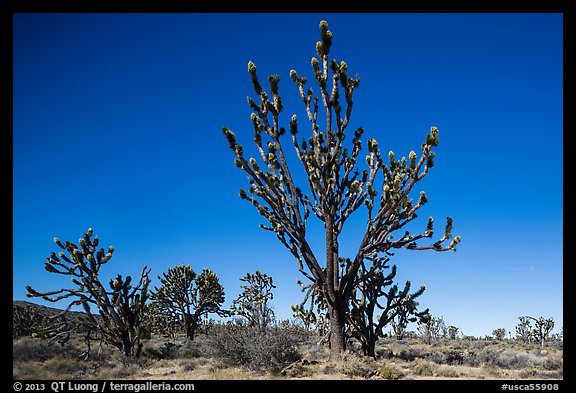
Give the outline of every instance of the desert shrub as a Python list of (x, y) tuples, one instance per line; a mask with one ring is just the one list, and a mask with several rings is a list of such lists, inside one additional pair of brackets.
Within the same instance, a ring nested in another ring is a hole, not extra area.
[(377, 351), (376, 349), (376, 354), (377, 358), (387, 359), (391, 359), (394, 355), (393, 351), (388, 349), (378, 349)]
[(466, 351), (463, 357), (463, 364), (473, 367), (477, 367), (481, 365), (481, 362), (479, 357), (476, 351)]
[(295, 329), (274, 326), (264, 329), (249, 326), (240, 320), (235, 320), (222, 325), (213, 326), (208, 337), (212, 354), (221, 361), (224, 365), (231, 366), (239, 365), (252, 370), (262, 371), (267, 369), (278, 370), (302, 358), (297, 349), (297, 345), (302, 341)]
[(297, 363), (293, 365), (295, 366), (290, 367), (290, 371), (282, 371), (282, 374), (291, 378), (300, 378), (313, 376), (314, 372), (312, 369), (305, 365), (300, 363)]
[(305, 358), (311, 360), (315, 360), (317, 361), (326, 358), (328, 351), (328, 346), (326, 345), (315, 343), (313, 343), (305, 347), (305, 350), (303, 354)]
[(428, 362), (424, 362), (418, 361), (420, 362), (416, 362), (414, 366), (414, 370), (415, 374), (423, 376), (432, 376), (434, 373), (434, 365)]
[(557, 370), (562, 368), (562, 362), (554, 358), (541, 356), (538, 352), (525, 352), (521, 350), (512, 350), (498, 351), (494, 349), (489, 348), (478, 351), (470, 351), (464, 355), (461, 363), (473, 367), (484, 366), (489, 368), (510, 369), (520, 370), (533, 368), (549, 370)]
[(69, 344), (60, 344), (50, 340), (38, 338), (27, 337), (23, 337), (19, 339), (13, 340), (13, 362), (38, 361), (44, 361), (55, 357), (76, 358), (80, 355), (80, 351)]
[(144, 353), (145, 356), (155, 359), (174, 359), (179, 357), (178, 354), (179, 349), (182, 347), (182, 344), (178, 344), (171, 342), (165, 342), (159, 345), (145, 348)]
[(138, 363), (134, 362), (124, 362), (118, 366), (106, 371), (106, 372), (102, 373), (101, 378), (106, 379), (124, 379), (132, 376), (136, 374), (141, 371), (141, 367)]
[(563, 362), (561, 360), (552, 358), (547, 358), (549, 359), (546, 359), (542, 367), (546, 370), (562, 370), (563, 366)]
[(491, 377), (496, 378), (502, 378), (503, 376), (500, 369), (495, 366), (486, 366), (482, 368), (485, 374), (486, 374)]
[(533, 366), (536, 363), (540, 363), (540, 359), (532, 355), (520, 352), (515, 352), (509, 351), (501, 354), (497, 361), (497, 365), (502, 368), (507, 369), (521, 369)]
[(499, 355), (497, 351), (492, 349), (484, 349), (486, 350), (479, 351), (477, 355), (478, 360), (479, 364), (490, 367), (491, 366), (498, 366), (499, 361)]
[(400, 372), (395, 368), (391, 366), (384, 366), (379, 370), (379, 374), (381, 378), (389, 380), (395, 380), (400, 379), (401, 375), (402, 376)]
[(339, 372), (339, 368), (336, 365), (332, 364), (327, 364), (319, 369), (319, 372), (323, 374), (336, 374)]
[(447, 366), (443, 366), (438, 368), (435, 373), (438, 377), (454, 378), (458, 378), (460, 376), (459, 375), (458, 371), (453, 368)]
[(370, 378), (378, 373), (378, 364), (371, 358), (348, 358), (344, 363), (341, 368), (341, 372), (346, 375), (352, 377)]
[(480, 340), (469, 341), (468, 344), (468, 348), (475, 349), (481, 349), (487, 346), (488, 344), (487, 342), (479, 339)]
[(431, 361), (438, 364), (459, 365), (464, 363), (464, 354), (456, 351), (434, 351), (425, 355), (424, 359)]
[(196, 362), (193, 360), (185, 360), (180, 363), (180, 367), (185, 371), (191, 371), (195, 369), (196, 367)]
[(403, 349), (395, 355), (396, 357), (406, 361), (412, 361), (416, 359), (416, 358), (420, 358), (423, 357), (422, 351), (416, 348), (409, 348), (407, 349)]
[(57, 358), (53, 358), (48, 360), (43, 364), (43, 368), (50, 371), (52, 375), (61, 377), (62, 378), (70, 378), (73, 376), (78, 376), (82, 375), (84, 370), (86, 367), (86, 363), (80, 362), (76, 362), (63, 358), (59, 357)]

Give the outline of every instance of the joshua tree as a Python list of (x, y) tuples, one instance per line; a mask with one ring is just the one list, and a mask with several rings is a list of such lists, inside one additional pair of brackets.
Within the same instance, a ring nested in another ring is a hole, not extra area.
[[(105, 341), (122, 351), (124, 355), (130, 357), (139, 355), (141, 347), (140, 341), (144, 333), (142, 321), (144, 316), (144, 308), (147, 298), (148, 276), (150, 269), (144, 266), (136, 285), (132, 286), (132, 279), (129, 275), (124, 280), (120, 274), (115, 279), (110, 281), (108, 290), (100, 281), (99, 274), (101, 267), (111, 259), (114, 249), (111, 245), (106, 253), (103, 248), (97, 249), (99, 242), (98, 236), (92, 237), (93, 232), (91, 228), (79, 240), (80, 247), (73, 243), (67, 241), (63, 244), (58, 238), (54, 238), (54, 242), (63, 250), (58, 255), (54, 252), (46, 259), (45, 268), (48, 272), (70, 276), (72, 282), (77, 288), (62, 289), (49, 292), (40, 292), (27, 285), (28, 297), (41, 297), (46, 300), (54, 302), (69, 298), (73, 299), (62, 313), (63, 316), (74, 306), (82, 305), (88, 319), (101, 333)], [(100, 312), (98, 317), (94, 317), (92, 306)]]
[[(312, 89), (305, 90), (306, 78), (299, 76), (295, 70), (289, 71), (305, 107), (312, 135), (306, 139), (298, 140), (299, 126), (297, 116), (292, 115), (289, 125), (290, 143), (305, 172), (309, 195), (296, 185), (293, 170), (289, 168), (285, 150), (281, 141), (287, 130), (280, 124), (280, 115), (283, 109), (279, 88), (280, 76), (269, 75), (270, 96), (261, 85), (254, 62), (248, 62), (248, 69), (254, 89), (260, 102), (248, 97), (248, 103), (253, 111), (251, 118), (254, 130), (254, 138), (261, 160), (245, 157), (243, 147), (236, 140), (235, 134), (227, 127), (222, 130), (235, 156), (235, 164), (248, 174), (250, 186), (248, 191), (241, 189), (238, 196), (250, 202), (269, 223), (261, 228), (275, 233), (278, 239), (296, 258), (300, 271), (310, 282), (310, 290), (316, 291), (326, 299), (331, 327), (331, 358), (338, 359), (345, 349), (345, 326), (348, 309), (354, 289), (366, 278), (358, 273), (365, 260), (378, 261), (379, 256), (397, 249), (446, 251), (453, 250), (460, 239), (451, 234), (452, 219), (448, 218), (444, 235), (434, 243), (422, 244), (417, 241), (433, 237), (433, 218), (429, 219), (424, 233), (414, 235), (407, 232), (394, 235), (416, 217), (416, 213), (427, 200), (423, 191), (415, 204), (410, 195), (415, 185), (424, 178), (433, 164), (434, 153), (432, 149), (439, 144), (438, 128), (432, 127), (421, 147), (421, 156), (412, 150), (408, 158), (396, 159), (393, 151), (388, 154), (389, 164), (384, 163), (376, 139), (368, 139), (364, 170), (360, 168), (364, 160), (360, 159), (362, 128), (355, 129), (351, 147), (345, 145), (347, 127), (351, 119), (354, 92), (360, 82), (359, 77), (348, 77), (347, 63), (329, 58), (333, 37), (325, 21), (320, 21), (321, 40), (316, 43), (317, 57), (313, 57), (311, 63), (319, 90), (319, 96), (314, 96)], [(367, 210), (366, 227), (355, 256), (340, 263), (339, 238), (346, 220), (364, 204)], [(311, 213), (324, 224), (325, 237), (324, 260), (312, 249), (307, 236), (307, 224)], [(326, 121), (320, 125), (320, 104)]]
[(42, 334), (46, 326), (46, 317), (35, 308), (30, 306), (13, 305), (13, 338)]
[[(554, 326), (554, 322), (553, 318), (546, 319), (542, 317), (536, 318), (528, 316), (520, 316), (518, 325), (516, 327), (517, 338), (527, 343), (538, 342), (543, 349), (550, 332)], [(532, 326), (532, 321), (534, 321), (534, 326)]]
[(272, 277), (262, 273), (258, 270), (254, 273), (247, 273), (245, 277), (239, 279), (248, 285), (242, 285), (243, 291), (233, 302), (230, 311), (233, 314), (247, 318), (248, 326), (257, 328), (261, 330), (266, 329), (274, 320), (274, 312), (268, 305), (268, 301), (273, 299), (272, 289), (277, 287), (273, 283)]
[(164, 336), (173, 339), (176, 337), (176, 333), (182, 328), (181, 319), (179, 315), (161, 306), (157, 303), (151, 302), (148, 306), (146, 313), (146, 323), (150, 332)]
[(427, 317), (418, 322), (418, 329), (421, 337), (425, 343), (430, 344), (432, 340), (437, 340), (440, 338), (445, 337), (446, 332), (446, 328), (445, 323), (442, 317), (438, 318), (430, 316)]
[(413, 321), (426, 319), (428, 315), (428, 308), (420, 313), (417, 309), (419, 304), (416, 300), (424, 291), (426, 287), (422, 286), (415, 292), (410, 295), (411, 282), (407, 281), (403, 289), (399, 290), (396, 284), (392, 285), (396, 272), (396, 265), (392, 266), (391, 272), (386, 276), (382, 270), (388, 267), (376, 263), (370, 267), (371, 271), (365, 271), (364, 265), (359, 272), (360, 276), (367, 277), (355, 289), (352, 299), (348, 320), (351, 335), (361, 343), (364, 355), (375, 357), (375, 345), (378, 339), (384, 336), (384, 328), (402, 312), (410, 315), (409, 319)]
[(408, 295), (407, 297), (397, 304), (396, 311), (396, 315), (390, 319), (390, 324), (397, 340), (402, 340), (407, 334), (406, 328), (410, 322), (426, 321), (429, 317), (429, 310), (427, 309), (419, 313), (416, 308), (419, 304), (411, 299), (411, 295)]
[(493, 337), (497, 340), (504, 340), (506, 335), (506, 329), (504, 328), (496, 328), (498, 329), (494, 329), (492, 333)]
[(450, 340), (456, 340), (458, 337), (459, 332), (459, 328), (455, 326), (452, 325), (447, 328), (447, 335)]
[(535, 338), (533, 334), (533, 330), (529, 319), (523, 316), (519, 317), (518, 316), (519, 322), (516, 327), (516, 338), (525, 343), (531, 343), (535, 341)]
[(174, 318), (183, 325), (188, 339), (193, 340), (196, 331), (203, 317), (210, 313), (214, 313), (224, 316), (228, 313), (221, 309), (224, 299), (224, 289), (215, 273), (209, 269), (203, 269), (198, 276), (190, 266), (182, 264), (169, 269), (166, 273), (158, 277), (161, 283), (161, 287), (155, 287), (151, 296), (153, 309), (168, 318)]
[(319, 342), (323, 342), (329, 334), (330, 330), (329, 317), (327, 309), (326, 301), (316, 288), (316, 290), (310, 290), (309, 286), (305, 285), (299, 280), (297, 281), (305, 294), (303, 301), (300, 304), (290, 305), (295, 317), (301, 320), (308, 331), (312, 329), (316, 331), (322, 338)]

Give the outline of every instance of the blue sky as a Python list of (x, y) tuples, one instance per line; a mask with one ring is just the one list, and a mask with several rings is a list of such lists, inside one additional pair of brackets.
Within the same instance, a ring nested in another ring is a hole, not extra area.
[[(418, 188), (430, 197), (412, 228), (422, 231), (429, 215), (440, 225), (448, 215), (454, 218), (454, 233), (463, 237), (456, 253), (397, 252), (398, 279), (428, 286), (421, 303), (468, 335), (484, 335), (501, 326), (513, 332), (519, 315), (554, 317), (558, 332), (563, 323), (563, 303), (562, 14), (351, 14), (18, 14), (14, 15), (13, 248), (13, 298), (24, 299), (26, 284), (43, 291), (69, 286), (68, 279), (43, 271), (44, 260), (55, 248), (53, 237), (75, 242), (91, 226), (104, 246), (114, 245), (116, 252), (103, 275), (138, 274), (143, 265), (151, 266), (153, 279), (172, 265), (187, 263), (197, 270), (208, 266), (222, 278), (228, 306), (241, 290), (239, 278), (258, 269), (272, 276), (277, 286), (273, 305), (278, 318), (291, 317), (290, 305), (301, 301), (296, 262), (272, 234), (257, 228), (262, 221), (253, 206), (237, 198), (238, 189), (247, 186), (245, 175), (233, 165), (233, 156), (221, 132), (221, 126), (230, 127), (247, 150), (252, 149), (252, 129), (246, 95), (254, 96), (246, 66), (250, 59), (256, 64), (262, 82), (268, 74), (280, 74), (286, 126), (292, 113), (299, 115), (302, 130), (306, 127), (303, 107), (288, 72), (293, 68), (313, 82), (310, 62), (319, 33), (318, 22), (325, 18), (334, 37), (331, 55), (347, 62), (349, 74), (361, 76), (349, 129), (365, 127), (364, 139), (376, 138), (383, 152), (393, 150), (398, 158), (418, 149), (431, 125), (440, 128), (440, 139), (434, 167)], [(366, 215), (361, 208), (344, 233), (342, 252), (352, 254)], [(313, 225), (309, 236), (322, 256), (322, 228)]]

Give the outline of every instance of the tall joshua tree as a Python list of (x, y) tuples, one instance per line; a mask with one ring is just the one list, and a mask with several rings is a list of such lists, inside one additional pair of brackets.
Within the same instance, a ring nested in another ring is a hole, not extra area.
[[(433, 218), (429, 219), (426, 229), (423, 233), (415, 235), (405, 232), (397, 236), (395, 234), (416, 217), (416, 212), (427, 200), (423, 191), (415, 204), (410, 195), (415, 185), (424, 178), (433, 164), (434, 153), (432, 149), (439, 144), (438, 128), (432, 127), (421, 147), (420, 157), (412, 150), (408, 158), (396, 159), (393, 152), (389, 152), (389, 164), (384, 163), (376, 139), (368, 139), (364, 170), (360, 154), (364, 130), (360, 127), (354, 131), (351, 147), (345, 144), (353, 107), (353, 95), (360, 82), (359, 77), (348, 77), (347, 63), (329, 58), (332, 36), (325, 21), (320, 21), (321, 40), (316, 43), (317, 57), (312, 58), (311, 63), (320, 96), (305, 87), (307, 79), (299, 76), (295, 70), (290, 70), (290, 76), (296, 86), (311, 125), (311, 135), (305, 139), (298, 140), (299, 126), (297, 116), (292, 114), (288, 127), (292, 146), (305, 172), (309, 194), (296, 185), (282, 141), (287, 129), (281, 126), (280, 117), (283, 107), (279, 89), (280, 75), (269, 75), (270, 95), (263, 88), (258, 78), (255, 64), (249, 61), (248, 70), (259, 103), (248, 97), (255, 142), (261, 161), (245, 157), (243, 147), (236, 140), (235, 134), (227, 127), (222, 130), (235, 156), (235, 164), (248, 174), (250, 187), (239, 191), (239, 196), (250, 202), (269, 223), (261, 228), (275, 233), (278, 239), (296, 258), (301, 272), (310, 282), (312, 288), (326, 298), (332, 332), (330, 340), (331, 358), (338, 359), (345, 349), (345, 322), (352, 291), (365, 278), (357, 273), (365, 259), (376, 261), (380, 255), (397, 249), (451, 251), (461, 238), (451, 236), (452, 219), (448, 218), (444, 235), (436, 241), (428, 244), (419, 244), (419, 240), (432, 237)], [(348, 218), (363, 205), (367, 208), (367, 219), (365, 231), (353, 259), (340, 259), (339, 237)], [(325, 244), (323, 255), (312, 249), (307, 236), (307, 224), (311, 213), (324, 224)], [(324, 115), (324, 123), (318, 117)]]
[[(29, 297), (40, 297), (51, 302), (55, 302), (66, 299), (72, 299), (62, 314), (65, 315), (71, 307), (80, 305), (84, 308), (89, 324), (97, 328), (106, 342), (121, 350), (126, 357), (139, 356), (141, 348), (140, 341), (146, 331), (143, 323), (150, 268), (144, 266), (138, 281), (135, 286), (130, 275), (124, 279), (119, 275), (109, 282), (108, 288), (101, 282), (99, 274), (100, 270), (112, 257), (114, 249), (111, 245), (106, 253), (103, 247), (98, 249), (99, 241), (98, 235), (92, 238), (93, 231), (90, 227), (83, 237), (79, 239), (80, 246), (67, 241), (63, 244), (57, 237), (53, 240), (61, 250), (58, 255), (53, 251), (45, 264), (45, 270), (52, 273), (71, 276), (71, 280), (76, 287), (47, 292), (39, 292), (30, 286), (26, 287)], [(94, 309), (98, 310), (99, 317), (93, 316)]]
[(193, 340), (197, 329), (203, 317), (210, 313), (215, 313), (223, 316), (228, 314), (221, 307), (225, 299), (224, 289), (215, 273), (209, 269), (204, 269), (197, 275), (189, 265), (182, 264), (168, 269), (163, 275), (158, 277), (161, 283), (160, 287), (155, 287), (151, 295), (152, 303), (152, 308), (167, 318), (175, 318), (174, 322), (182, 323), (188, 339)]

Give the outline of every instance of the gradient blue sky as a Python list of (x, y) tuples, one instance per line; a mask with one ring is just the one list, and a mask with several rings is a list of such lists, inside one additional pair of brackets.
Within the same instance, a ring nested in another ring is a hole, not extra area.
[[(502, 326), (513, 333), (519, 315), (554, 317), (558, 332), (563, 323), (563, 305), (562, 14), (351, 14), (18, 14), (14, 15), (13, 298), (24, 299), (26, 284), (43, 291), (68, 286), (69, 279), (45, 272), (42, 264), (55, 247), (53, 237), (75, 242), (91, 226), (105, 247), (115, 245), (114, 257), (101, 274), (138, 274), (144, 263), (152, 268), (153, 279), (171, 266), (187, 262), (197, 271), (208, 266), (222, 278), (228, 306), (241, 290), (239, 278), (258, 269), (272, 276), (277, 286), (273, 305), (278, 318), (291, 317), (289, 305), (301, 301), (296, 262), (272, 234), (257, 228), (262, 221), (253, 207), (236, 196), (239, 188), (247, 186), (245, 175), (235, 166), (220, 127), (229, 126), (248, 150), (252, 147), (252, 128), (245, 96), (254, 94), (245, 65), (254, 60), (262, 82), (268, 74), (280, 74), (286, 126), (292, 113), (304, 113), (288, 71), (293, 68), (313, 82), (310, 62), (319, 33), (318, 22), (325, 18), (334, 37), (331, 55), (348, 63), (349, 74), (360, 76), (350, 128), (365, 127), (365, 139), (376, 137), (384, 153), (392, 149), (398, 158), (419, 147), (432, 124), (441, 130), (435, 166), (417, 191), (426, 190), (429, 200), (412, 229), (423, 230), (430, 215), (441, 225), (447, 215), (454, 218), (454, 233), (463, 237), (456, 253), (398, 252), (392, 261), (398, 265), (398, 279), (428, 286), (420, 302), (466, 334), (480, 336)], [(342, 252), (352, 255), (366, 216), (361, 209), (344, 233)], [(309, 236), (323, 256), (321, 227), (313, 225)], [(300, 116), (301, 129), (306, 129), (305, 116)]]

